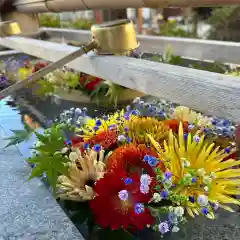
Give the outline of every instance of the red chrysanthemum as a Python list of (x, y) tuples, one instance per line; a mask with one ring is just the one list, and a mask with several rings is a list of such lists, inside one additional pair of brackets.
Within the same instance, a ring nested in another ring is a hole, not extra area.
[[(180, 122), (178, 120), (174, 119), (167, 119), (169, 120), (165, 120), (164, 122), (168, 127), (169, 125), (170, 130), (171, 128), (174, 133), (178, 133), (179, 126)], [(188, 123), (186, 122), (182, 122), (183, 128), (183, 129), (185, 133), (188, 132)]]
[(142, 169), (145, 169), (150, 176), (155, 176), (154, 172), (152, 168), (148, 163), (143, 160), (145, 155), (149, 155), (156, 156), (151, 150), (144, 145), (140, 145), (131, 144), (127, 145), (126, 145), (116, 148), (110, 156), (107, 161), (107, 169), (111, 171), (126, 171), (127, 173), (138, 172), (138, 173), (142, 172)]
[(109, 150), (113, 149), (117, 147), (117, 134), (116, 130), (106, 130), (108, 131), (103, 131), (95, 135), (88, 140), (88, 143), (92, 146), (96, 144), (100, 144), (105, 150)]
[[(136, 207), (143, 204), (148, 202), (152, 198), (150, 193), (145, 194), (140, 192), (140, 178), (138, 174), (131, 175), (132, 182), (128, 184), (125, 183), (126, 175), (121, 172), (108, 172), (102, 178), (97, 181), (93, 188), (96, 193), (96, 197), (90, 201), (90, 207), (93, 213), (96, 222), (100, 227), (105, 228), (109, 227), (112, 230), (120, 228), (127, 229), (132, 228), (140, 230), (149, 225), (153, 224), (153, 218), (150, 213), (148, 209), (143, 207), (141, 212), (136, 211)], [(127, 193), (127, 197), (124, 201), (119, 197), (119, 193), (123, 191)]]
[(97, 77), (87, 76), (82, 76), (81, 78), (80, 76), (80, 81), (79, 81), (82, 86), (88, 90), (91, 91), (95, 90), (97, 85), (103, 81), (103, 80)]
[(45, 62), (37, 62), (34, 66), (32, 71), (33, 73), (38, 71), (43, 68), (44, 68), (49, 64)]

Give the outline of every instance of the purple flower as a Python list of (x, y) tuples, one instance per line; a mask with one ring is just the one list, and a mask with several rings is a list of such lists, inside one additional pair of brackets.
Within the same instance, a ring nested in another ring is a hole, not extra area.
[(170, 179), (172, 177), (172, 173), (168, 171), (167, 170), (164, 174), (164, 178), (166, 179)]
[(138, 203), (136, 204), (135, 205), (134, 210), (136, 214), (140, 214), (144, 212), (145, 209), (143, 204), (139, 203)]
[(158, 225), (158, 229), (160, 233), (164, 234), (168, 232), (169, 232), (169, 226), (167, 222), (163, 222)]
[(126, 190), (121, 190), (118, 194), (119, 198), (123, 201), (126, 201), (128, 198), (128, 191)]
[(150, 166), (155, 167), (157, 165), (158, 161), (158, 159), (150, 155), (145, 155), (144, 157), (144, 161), (146, 161)]

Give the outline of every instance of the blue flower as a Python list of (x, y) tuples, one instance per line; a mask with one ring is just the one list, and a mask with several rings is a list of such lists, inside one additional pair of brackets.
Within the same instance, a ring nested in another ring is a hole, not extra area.
[(194, 197), (193, 196), (189, 196), (189, 198), (188, 198), (191, 203), (194, 203), (195, 201)]
[(72, 145), (72, 141), (68, 139), (65, 141), (65, 144), (70, 145)]
[(188, 137), (188, 133), (184, 133), (184, 138), (186, 141)]
[(143, 204), (139, 203), (137, 203), (136, 205), (135, 203), (134, 210), (136, 214), (140, 214), (144, 212), (145, 209)]
[(95, 131), (99, 130), (99, 127), (98, 126), (94, 126), (93, 129)]
[(200, 137), (197, 135), (195, 135), (193, 139), (194, 139), (194, 142), (198, 143), (200, 141)]
[(228, 146), (227, 148), (224, 149), (225, 153), (229, 154), (231, 150)]
[(131, 142), (131, 140), (127, 135), (126, 137), (126, 142), (129, 143)]
[(84, 143), (83, 147), (84, 149), (88, 149), (89, 148), (89, 144), (88, 143)]
[(158, 161), (158, 159), (150, 155), (145, 155), (144, 157), (144, 161), (146, 161), (150, 166), (155, 167), (157, 165)]
[(210, 211), (206, 208), (203, 208), (202, 207), (201, 212), (203, 215), (207, 215), (209, 212)]
[(196, 183), (196, 178), (194, 176), (192, 179), (192, 183)]
[(97, 119), (95, 123), (97, 127), (98, 125), (98, 127), (101, 126), (101, 124), (102, 124), (100, 119)]
[(128, 127), (124, 127), (124, 131), (126, 132), (130, 130), (129, 129)]
[(124, 181), (125, 184), (128, 185), (132, 183), (133, 182), (132, 178), (127, 177)]
[(101, 148), (102, 147), (98, 144), (97, 144), (93, 146), (93, 150), (97, 152), (100, 152)]
[(133, 115), (138, 115), (138, 112), (136, 110), (132, 110), (131, 113)]
[(168, 192), (164, 190), (160, 193), (162, 198), (165, 199), (167, 198), (168, 194)]

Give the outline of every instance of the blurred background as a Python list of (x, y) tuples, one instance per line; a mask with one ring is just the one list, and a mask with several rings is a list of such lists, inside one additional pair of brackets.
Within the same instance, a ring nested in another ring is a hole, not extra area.
[(138, 34), (163, 36), (195, 38), (239, 42), (240, 40), (240, 6), (239, 6), (209, 7), (187, 8), (167, 8), (157, 9), (143, 8), (137, 9), (131, 8), (120, 10), (111, 10), (81, 11), (61, 13), (49, 13), (39, 14), (40, 26), (62, 28), (70, 28), (88, 30), (93, 23), (99, 23), (117, 19), (130, 18), (135, 24)]

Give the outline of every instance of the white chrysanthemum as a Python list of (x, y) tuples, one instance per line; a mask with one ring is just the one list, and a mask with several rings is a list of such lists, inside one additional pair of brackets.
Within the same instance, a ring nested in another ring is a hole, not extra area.
[(193, 123), (200, 127), (211, 127), (212, 125), (211, 119), (208, 117), (204, 117), (203, 115), (192, 110), (187, 107), (181, 106), (177, 106), (179, 107), (176, 107), (173, 113), (173, 118), (178, 120), (181, 121), (186, 121), (190, 123)]
[[(75, 149), (75, 152), (71, 154), (73, 162), (72, 160), (69, 164), (68, 162), (69, 168), (67, 176), (62, 175), (58, 179), (58, 184), (57, 184), (59, 195), (58, 193), (59, 198), (63, 199), (67, 199), (75, 201), (86, 201), (91, 200), (94, 196), (94, 192), (92, 186), (96, 180), (102, 177), (105, 171), (105, 166), (104, 151), (102, 150), (98, 153), (92, 150), (88, 150), (86, 153), (82, 153), (77, 149)], [(77, 155), (79, 157), (75, 160), (73, 160)]]

